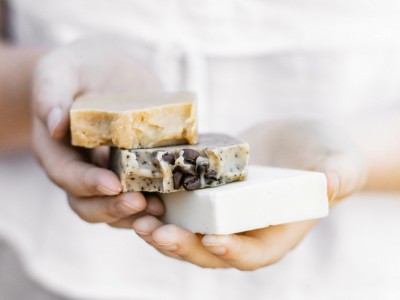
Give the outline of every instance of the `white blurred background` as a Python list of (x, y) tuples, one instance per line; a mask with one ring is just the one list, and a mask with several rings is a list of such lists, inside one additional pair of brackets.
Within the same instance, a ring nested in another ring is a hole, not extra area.
[[(264, 0), (208, 1), (69, 0), (10, 0), (8, 4), (7, 14), (10, 40), (19, 47), (56, 47), (86, 37), (119, 36), (132, 41), (134, 57), (157, 73), (167, 90), (195, 90), (199, 97), (199, 131), (218, 131), (238, 135), (259, 122), (284, 117), (300, 116), (337, 121), (374, 119), (377, 115), (400, 110), (400, 2), (388, 0), (355, 1), (351, 0), (318, 1), (314, 0), (284, 1)], [(51, 183), (37, 164), (28, 145), (9, 147), (3, 140), (0, 164), (0, 299), (222, 299), (400, 299), (400, 194), (394, 190), (387, 192), (362, 192), (344, 200), (332, 210), (329, 217), (321, 221), (298, 247), (275, 265), (252, 272), (203, 269), (164, 257), (141, 241), (131, 231), (114, 229), (102, 224), (94, 225), (83, 222), (69, 208), (64, 193)], [(1, 126), (19, 126), (4, 123), (7, 107), (1, 106)]]

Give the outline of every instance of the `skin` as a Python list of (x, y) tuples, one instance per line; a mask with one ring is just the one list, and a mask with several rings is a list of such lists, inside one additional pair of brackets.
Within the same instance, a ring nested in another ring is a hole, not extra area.
[[(155, 195), (144, 195), (140, 193), (120, 193), (121, 187), (117, 177), (103, 167), (107, 157), (107, 148), (90, 151), (70, 147), (68, 134), (69, 120), (68, 111), (76, 95), (90, 92), (113, 93), (120, 92), (153, 91), (161, 88), (157, 78), (145, 67), (134, 61), (130, 55), (126, 55), (125, 46), (105, 41), (82, 41), (53, 51), (43, 56), (45, 51), (38, 49), (21, 49), (0, 43), (0, 97), (1, 111), (7, 111), (0, 120), (8, 121), (7, 131), (1, 125), (0, 140), (8, 147), (20, 148), (27, 146), (31, 120), (28, 103), (33, 99), (33, 144), (35, 153), (51, 180), (66, 191), (71, 208), (84, 220), (91, 223), (104, 222), (114, 227), (131, 228), (146, 242), (165, 255), (207, 268), (236, 268), (240, 270), (254, 270), (277, 262), (299, 243), (315, 224), (317, 219), (269, 227), (238, 234), (216, 236), (195, 234), (170, 224), (164, 224), (156, 217), (163, 214), (163, 205)], [(399, 177), (400, 161), (394, 154), (400, 147), (392, 137), (399, 136), (398, 118), (394, 116), (391, 123), (380, 120), (348, 124), (344, 135), (332, 125), (308, 120), (283, 120), (260, 124), (242, 136), (253, 145), (260, 145), (252, 148), (253, 162), (325, 172), (328, 180), (328, 194), (331, 205), (366, 186), (378, 189), (400, 189)], [(368, 129), (366, 124), (370, 124), (372, 134), (362, 134)], [(37, 63), (37, 68), (33, 73), (33, 66)], [(275, 149), (266, 145), (278, 145)], [(33, 92), (30, 88), (33, 81)], [(388, 132), (393, 135), (382, 134)]]
[[(104, 222), (114, 227), (130, 227), (132, 222), (137, 218), (148, 214), (159, 216), (163, 214), (164, 209), (160, 200), (153, 195), (145, 196), (141, 193), (121, 193), (121, 185), (117, 176), (105, 167), (107, 160), (107, 149), (102, 148), (91, 150), (76, 148), (70, 145), (68, 132), (69, 124), (69, 110), (74, 98), (78, 95), (94, 92), (109, 93), (130, 93), (160, 90), (160, 84), (156, 77), (144, 67), (131, 59), (128, 55), (114, 47), (99, 45), (97, 41), (87, 41), (80, 43), (73, 44), (50, 53), (39, 61), (35, 72), (33, 85), (34, 117), (33, 146), (38, 159), (52, 181), (66, 191), (70, 207), (84, 220), (91, 223)], [(95, 48), (99, 49), (96, 55), (92, 55)]]
[(32, 76), (35, 63), (43, 51), (39, 49), (22, 49), (8, 45), (0, 40), (0, 112), (2, 112), (0, 120), (0, 151), (9, 152), (30, 148), (31, 119), (30, 98)]
[[(338, 131), (325, 124), (318, 121), (298, 119), (288, 119), (275, 121), (257, 125), (243, 134), (251, 145), (258, 145), (252, 147), (252, 158), (254, 163), (296, 168), (323, 172), (327, 175), (328, 183), (328, 192), (331, 208), (339, 200), (362, 188), (366, 178), (366, 162), (361, 154), (342, 135), (337, 139)], [(135, 221), (132, 226), (141, 238), (164, 254), (191, 262), (202, 267), (213, 268), (221, 268), (232, 267), (242, 270), (253, 270), (273, 264), (281, 259), (298, 244), (317, 222), (317, 220), (310, 220), (274, 226), (232, 235), (197, 235), (173, 225), (165, 224), (151, 216), (145, 216)]]
[[(114, 72), (116, 80), (112, 81), (100, 76), (84, 82), (76, 82), (80, 72), (91, 72), (83, 66), (72, 63), (73, 57), (65, 61), (64, 52), (54, 60), (55, 53), (49, 55), (45, 49), (22, 48), (8, 44), (4, 40), (0, 40), (0, 112), (8, 112), (0, 114), (0, 151), (4, 153), (13, 153), (33, 148), (39, 161), (52, 181), (65, 190), (71, 208), (84, 220), (91, 223), (104, 222), (114, 227), (130, 228), (132, 223), (137, 217), (151, 214), (158, 216), (162, 214), (164, 209), (162, 203), (157, 197), (150, 195), (146, 197), (141, 193), (129, 193), (121, 194), (120, 182), (114, 173), (104, 168), (107, 152), (102, 149), (91, 151), (72, 148), (69, 144), (67, 131), (68, 125), (68, 110), (75, 94), (93, 91), (127, 91), (126, 87), (135, 90), (159, 89), (160, 85), (153, 75), (141, 66), (130, 59), (124, 58), (117, 53), (107, 54), (115, 56), (111, 63), (102, 65), (106, 74), (112, 69), (118, 69), (118, 64), (124, 64), (129, 61), (120, 73)], [(59, 103), (65, 110), (61, 122), (54, 124), (48, 123), (51, 119), (46, 115)], [(34, 98), (42, 100), (31, 105)], [(45, 56), (39, 65), (35, 72), (38, 61)], [(58, 80), (65, 77), (64, 85)], [(91, 74), (87, 74), (86, 78), (92, 78)], [(77, 68), (74, 74), (72, 66)], [(32, 111), (32, 107), (36, 108), (36, 113)], [(131, 85), (132, 80), (137, 83)], [(120, 79), (126, 77), (126, 81)], [(32, 122), (34, 130), (32, 134)]]

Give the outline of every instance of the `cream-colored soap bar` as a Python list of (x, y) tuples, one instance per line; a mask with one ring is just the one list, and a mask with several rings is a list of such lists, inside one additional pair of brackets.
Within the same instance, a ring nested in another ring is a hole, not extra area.
[(90, 148), (105, 145), (127, 149), (136, 148), (145, 148), (188, 143), (195, 144), (198, 140), (196, 102), (194, 93), (182, 92), (180, 93), (167, 93), (148, 95), (121, 95), (117, 96), (101, 95), (85, 95), (76, 99), (70, 111), (72, 145)]
[(256, 166), (250, 165), (248, 179), (240, 182), (235, 182), (219, 187), (188, 192), (184, 191), (168, 194), (161, 194), (166, 210), (164, 221), (187, 229), (193, 232), (207, 234), (227, 234), (247, 231), (274, 225), (309, 219), (325, 217), (328, 213), (327, 184), (325, 175), (321, 173)]
[(245, 179), (246, 175), (249, 156), (249, 149), (248, 144), (229, 136), (218, 134), (201, 134), (199, 138), (199, 143), (195, 145), (183, 145), (145, 149), (138, 149), (124, 150), (113, 148), (111, 152), (111, 167), (120, 178), (124, 192), (131, 191), (142, 191), (167, 193), (185, 189), (189, 191), (209, 187), (214, 187), (231, 182)]

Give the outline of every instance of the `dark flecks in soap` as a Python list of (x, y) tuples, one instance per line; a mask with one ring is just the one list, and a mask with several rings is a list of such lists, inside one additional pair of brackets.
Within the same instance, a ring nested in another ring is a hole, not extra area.
[(209, 170), (205, 173), (204, 177), (205, 175), (205, 178), (216, 178), (217, 172), (213, 170)]
[(201, 182), (200, 183), (200, 179), (198, 176), (190, 175), (186, 175), (183, 180), (183, 184), (182, 184), (185, 189), (189, 191), (192, 191), (197, 189), (200, 188)]
[(175, 167), (174, 172), (180, 171), (181, 172), (184, 174), (196, 175), (196, 169), (195, 165), (189, 164), (184, 166), (186, 167), (180, 166)]
[(184, 159), (184, 162), (185, 164), (194, 165), (196, 164), (195, 161), (191, 161)]
[(202, 161), (198, 164), (197, 168), (197, 172), (200, 174), (201, 174), (205, 173), (208, 170), (209, 166), (209, 162), (207, 161)]
[(173, 183), (174, 189), (179, 189), (181, 186), (182, 182), (183, 174), (180, 170), (176, 171), (175, 172), (176, 168), (173, 173)]
[(196, 175), (197, 171), (196, 173), (196, 166), (194, 165), (190, 165), (190, 167), (185, 169), (184, 168), (184, 173), (186, 173), (192, 175)]
[(159, 166), (159, 160), (158, 162), (157, 157), (158, 151), (154, 151), (150, 156), (150, 160), (155, 167)]
[(175, 163), (175, 158), (174, 154), (168, 153), (166, 153), (162, 155), (162, 159), (172, 165), (176, 164)]
[(217, 174), (217, 172), (213, 170), (208, 170), (204, 175), (205, 182), (207, 185), (211, 185), (214, 182), (219, 180), (216, 178)]
[(188, 161), (190, 162), (194, 162), (195, 164), (196, 159), (200, 156), (199, 152), (195, 151), (197, 150), (189, 149), (183, 149), (183, 158)]
[(211, 185), (214, 181), (217, 181), (213, 178), (205, 178), (205, 182), (207, 185)]

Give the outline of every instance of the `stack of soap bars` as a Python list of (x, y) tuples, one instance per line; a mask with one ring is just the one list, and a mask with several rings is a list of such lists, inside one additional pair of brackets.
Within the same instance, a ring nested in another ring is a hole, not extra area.
[(233, 137), (222, 134), (198, 134), (197, 127), (196, 98), (193, 93), (182, 92), (147, 95), (87, 95), (77, 98), (70, 112), (72, 145), (90, 148), (101, 146), (111, 146), (110, 167), (119, 176), (124, 192), (159, 192), (166, 206), (164, 221), (181, 226), (194, 232), (222, 234), (245, 231), (270, 225), (326, 216), (328, 211), (328, 202), (326, 198), (326, 178), (321, 173), (260, 167), (248, 168), (249, 154), (248, 144)]

